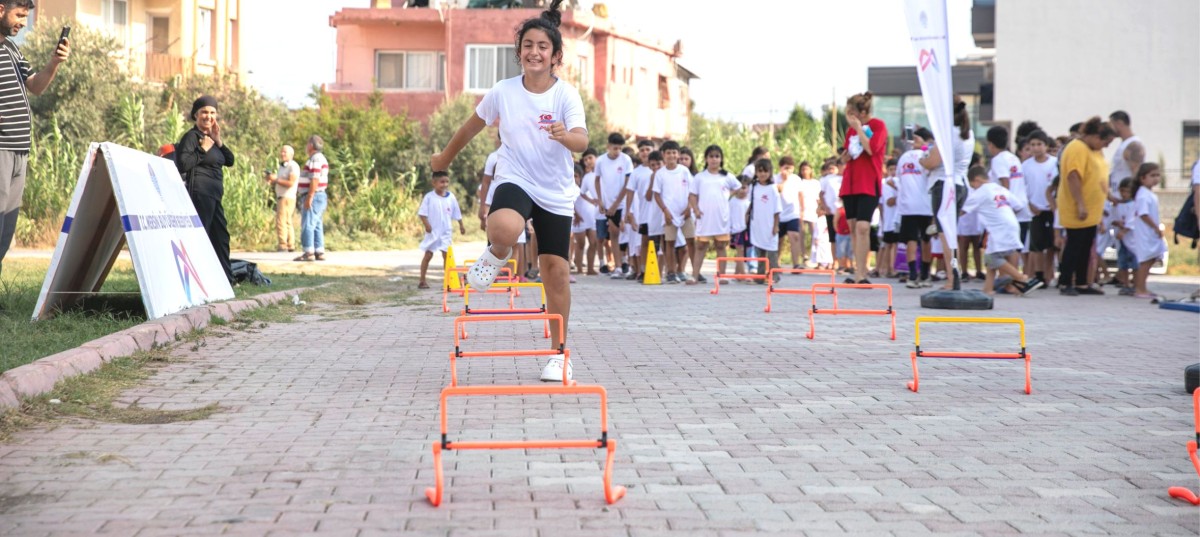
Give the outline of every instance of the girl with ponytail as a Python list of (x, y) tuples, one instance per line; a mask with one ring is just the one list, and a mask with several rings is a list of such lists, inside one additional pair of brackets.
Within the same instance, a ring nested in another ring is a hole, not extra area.
[[(466, 144), (487, 126), (498, 122), (502, 141), (492, 187), (494, 191), (486, 228), (489, 245), (467, 273), (468, 284), (476, 291), (484, 291), (491, 285), (511, 254), (527, 220), (531, 220), (537, 238), (538, 260), (545, 290), (547, 312), (562, 315), (563, 323), (551, 323), (553, 348), (565, 335), (571, 304), (568, 256), (575, 200), (580, 192), (574, 180), (573, 153), (585, 152), (588, 144), (583, 105), (578, 91), (555, 75), (555, 69), (563, 62), (563, 41), (560, 29), (562, 0), (554, 0), (540, 16), (524, 21), (516, 31), (516, 57), (524, 72), (519, 76), (500, 81), (486, 93), (473, 115), (462, 125), (442, 151), (431, 157), (432, 171), (444, 171)], [(542, 371), (541, 380), (564, 382), (572, 377), (571, 366), (564, 367), (563, 355), (553, 355)]]

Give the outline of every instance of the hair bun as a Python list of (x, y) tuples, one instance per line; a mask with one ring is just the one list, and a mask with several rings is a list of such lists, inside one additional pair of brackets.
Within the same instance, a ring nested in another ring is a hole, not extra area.
[(541, 13), (540, 17), (550, 23), (556, 28), (560, 26), (562, 21), (562, 15), (560, 8), (564, 0), (553, 0), (549, 8)]
[(958, 113), (963, 111), (966, 109), (966, 105), (965, 101), (959, 100), (955, 103), (954, 109), (955, 113)]

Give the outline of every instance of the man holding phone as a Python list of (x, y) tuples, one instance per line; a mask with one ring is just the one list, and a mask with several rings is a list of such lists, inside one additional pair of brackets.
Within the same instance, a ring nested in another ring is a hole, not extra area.
[(69, 27), (63, 29), (57, 49), (44, 70), (34, 73), (11, 38), (27, 25), (29, 12), (36, 7), (34, 0), (0, 0), (0, 35), (4, 36), (0, 44), (0, 110), (5, 110), (0, 115), (0, 268), (13, 239), (25, 184), (26, 168), (31, 142), (32, 117), (28, 99), (28, 94), (41, 95), (54, 79), (59, 65), (67, 60), (70, 54)]

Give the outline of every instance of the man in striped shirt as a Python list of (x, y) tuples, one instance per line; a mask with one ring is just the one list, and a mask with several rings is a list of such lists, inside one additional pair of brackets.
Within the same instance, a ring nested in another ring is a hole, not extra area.
[(27, 94), (40, 95), (46, 90), (54, 78), (59, 65), (68, 59), (70, 51), (69, 42), (65, 38), (60, 41), (54, 55), (44, 70), (32, 74), (30, 66), (11, 39), (26, 25), (29, 13), (35, 6), (34, 0), (0, 0), (0, 35), (4, 36), (0, 44), (0, 268), (13, 239), (25, 184), (26, 168), (31, 142), (31, 113)]
[(329, 164), (323, 153), (323, 139), (318, 135), (313, 135), (307, 141), (306, 148), (309, 158), (301, 173), (297, 198), (300, 205), (302, 218), (301, 241), (304, 253), (294, 261), (324, 261), (323, 214), (327, 205), (326, 190), (328, 184)]

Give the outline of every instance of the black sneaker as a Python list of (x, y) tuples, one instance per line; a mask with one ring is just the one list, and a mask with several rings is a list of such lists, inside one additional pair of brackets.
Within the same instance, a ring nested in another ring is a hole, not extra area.
[(1019, 292), (1020, 296), (1026, 296), (1033, 291), (1039, 289), (1046, 284), (1037, 278), (1033, 278), (1025, 282), (1015, 282), (1012, 284)]
[(846, 278), (843, 283), (846, 284), (854, 284), (856, 283), (854, 279), (852, 278)]
[(706, 283), (709, 281), (702, 275), (698, 275), (695, 280), (699, 283)]
[(626, 276), (625, 280), (630, 281), (632, 281), (640, 279), (638, 275), (631, 272), (630, 272), (628, 276)]
[(1080, 295), (1105, 295), (1106, 293), (1102, 290), (1096, 287), (1089, 286), (1084, 288), (1078, 289), (1077, 290)]
[(981, 271), (977, 271), (975, 274), (975, 278), (980, 280), (984, 280), (986, 279), (986, 275)]
[(600, 273), (603, 274), (609, 274), (611, 270), (609, 266), (605, 264), (603, 264), (600, 268)]
[(855, 283), (862, 285), (869, 285), (872, 283), (867, 279), (862, 279), (864, 280), (860, 280), (857, 282)]
[(641, 273), (636, 276), (636, 281), (639, 283), (644, 283), (645, 274)]
[(1079, 296), (1080, 292), (1077, 288), (1071, 286), (1067, 286), (1060, 289), (1060, 295), (1067, 296)]

